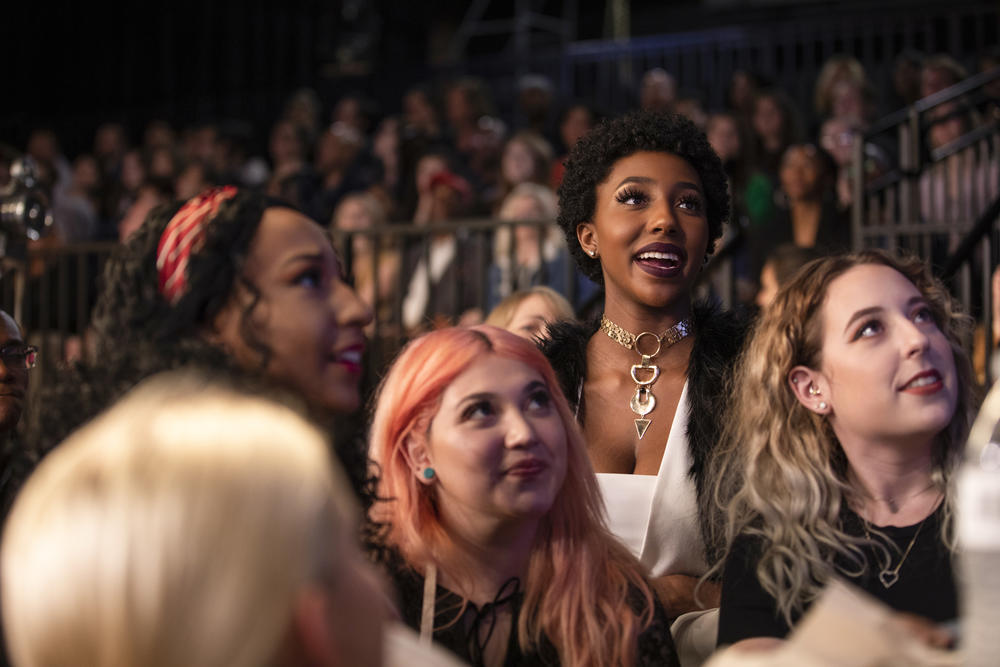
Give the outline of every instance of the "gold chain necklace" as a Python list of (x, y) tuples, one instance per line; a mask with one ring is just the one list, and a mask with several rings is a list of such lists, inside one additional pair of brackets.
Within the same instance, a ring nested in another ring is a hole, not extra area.
[[(659, 336), (651, 332), (645, 331), (635, 335), (622, 328), (602, 314), (601, 328), (610, 338), (627, 349), (635, 349), (640, 357), (640, 363), (632, 365), (630, 373), (632, 379), (636, 384), (636, 391), (629, 403), (630, 408), (638, 417), (634, 420), (638, 437), (641, 440), (652, 421), (646, 417), (655, 407), (656, 402), (651, 390), (653, 383), (659, 378), (660, 368), (651, 362), (662, 350), (670, 347), (686, 337), (690, 332), (690, 320), (685, 318)], [(656, 340), (656, 349), (650, 354), (643, 354), (639, 348), (640, 339), (647, 336)]]
[[(891, 588), (899, 579), (899, 572), (903, 564), (914, 546), (922, 528), (927, 519), (930, 515), (922, 520), (904, 552), (902, 558), (895, 567), (890, 569), (891, 563), (891, 555), (887, 564), (879, 572), (878, 578), (885, 589)], [(868, 527), (868, 521), (861, 516), (864, 533), (866, 537), (870, 542), (874, 542)]]

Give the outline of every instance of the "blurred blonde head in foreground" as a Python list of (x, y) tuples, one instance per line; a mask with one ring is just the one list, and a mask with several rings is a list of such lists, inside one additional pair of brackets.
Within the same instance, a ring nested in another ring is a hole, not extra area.
[(330, 459), (325, 437), (290, 408), (188, 375), (168, 374), (142, 384), (110, 410), (76, 432), (41, 463), (16, 502), (6, 528), (2, 550), (2, 605), (9, 650), (15, 665), (160, 666), (364, 665), (381, 663), (382, 598), (373, 575), (353, 543), (356, 511), (346, 480)]

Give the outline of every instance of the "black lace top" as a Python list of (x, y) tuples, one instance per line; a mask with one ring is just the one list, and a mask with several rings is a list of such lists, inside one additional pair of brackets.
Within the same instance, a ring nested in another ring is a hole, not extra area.
[[(501, 587), (493, 601), (480, 607), (468, 602), (462, 612), (463, 599), (456, 593), (437, 585), (434, 624), (434, 641), (474, 667), (483, 666), (483, 651), (496, 627), (498, 613), (509, 610), (512, 630), (508, 640), (504, 666), (555, 667), (561, 664), (555, 645), (543, 638), (542, 644), (526, 654), (522, 651), (517, 639), (516, 629), (523, 596), (518, 579), (512, 578)], [(669, 622), (662, 606), (657, 601), (652, 624), (639, 637), (637, 666), (679, 666), (669, 627)], [(424, 583), (424, 578), (409, 567), (392, 568), (391, 574), (399, 596), (403, 623), (416, 630), (420, 630)], [(641, 609), (641, 596), (636, 589), (635, 594), (637, 612)]]

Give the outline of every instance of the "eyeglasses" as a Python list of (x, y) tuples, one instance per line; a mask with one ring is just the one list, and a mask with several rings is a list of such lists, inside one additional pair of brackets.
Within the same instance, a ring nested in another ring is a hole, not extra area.
[(20, 366), (26, 369), (31, 369), (36, 365), (38, 350), (35, 346), (22, 344), (18, 343), (0, 347), (0, 358), (6, 367), (13, 368)]

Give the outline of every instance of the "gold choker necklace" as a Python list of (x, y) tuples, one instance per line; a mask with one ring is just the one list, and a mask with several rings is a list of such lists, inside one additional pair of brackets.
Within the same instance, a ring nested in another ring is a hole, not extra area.
[[(627, 349), (635, 349), (640, 357), (640, 363), (632, 365), (630, 373), (632, 379), (636, 384), (636, 391), (629, 403), (630, 408), (638, 417), (634, 420), (638, 437), (641, 440), (652, 421), (646, 417), (655, 407), (656, 402), (651, 390), (653, 383), (659, 378), (660, 368), (651, 362), (663, 350), (675, 344), (690, 334), (690, 320), (686, 317), (661, 335), (646, 331), (635, 335), (627, 331), (602, 315), (601, 328), (610, 338)], [(656, 340), (656, 349), (650, 354), (644, 354), (639, 348), (639, 344), (643, 337), (650, 337)]]

